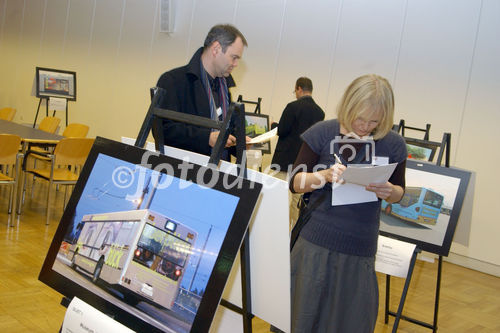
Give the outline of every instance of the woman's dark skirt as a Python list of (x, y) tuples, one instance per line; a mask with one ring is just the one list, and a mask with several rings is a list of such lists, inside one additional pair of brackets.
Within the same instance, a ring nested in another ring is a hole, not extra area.
[(292, 333), (370, 333), (374, 331), (378, 310), (378, 286), (374, 266), (374, 257), (362, 257), (333, 252), (309, 242), (299, 236), (291, 254), (291, 321)]

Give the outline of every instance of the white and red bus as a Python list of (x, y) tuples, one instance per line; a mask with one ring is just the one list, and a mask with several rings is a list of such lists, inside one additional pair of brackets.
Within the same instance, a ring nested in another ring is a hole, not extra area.
[(81, 231), (76, 244), (72, 245), (68, 254), (71, 258), (73, 268), (85, 271), (91, 275), (94, 283), (103, 281), (122, 292), (126, 301), (134, 305), (141, 300), (157, 304), (169, 309), (173, 306), (175, 300), (197, 237), (196, 232), (180, 223), (153, 211), (145, 210), (137, 210), (85, 215), (82, 220)]

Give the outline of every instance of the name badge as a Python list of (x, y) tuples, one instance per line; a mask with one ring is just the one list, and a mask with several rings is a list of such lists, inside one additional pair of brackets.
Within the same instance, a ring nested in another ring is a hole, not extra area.
[(389, 157), (379, 156), (374, 156), (372, 165), (388, 165), (389, 163)]

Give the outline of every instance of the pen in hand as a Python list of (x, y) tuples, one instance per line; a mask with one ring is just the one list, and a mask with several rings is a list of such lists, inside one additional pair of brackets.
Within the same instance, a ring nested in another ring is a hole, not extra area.
[(340, 159), (337, 154), (334, 153), (334, 155), (336, 162), (337, 163), (341, 165), (343, 164), (341, 160)]
[[(340, 167), (341, 173), (340, 171), (340, 175), (346, 167), (342, 162), (338, 155), (334, 153), (333, 155), (334, 155), (336, 161), (337, 162), (335, 163), (342, 167)], [(339, 181), (338, 176), (339, 178), (338, 171), (336, 172), (338, 173), (334, 174), (334, 180), (333, 178), (334, 183), (338, 183), (343, 184), (345, 180), (341, 179)]]

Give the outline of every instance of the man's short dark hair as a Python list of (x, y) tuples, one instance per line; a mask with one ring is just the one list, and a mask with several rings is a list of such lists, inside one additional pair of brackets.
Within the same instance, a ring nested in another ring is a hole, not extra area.
[(301, 87), (303, 91), (312, 92), (313, 88), (313, 86), (312, 82), (309, 78), (305, 77), (301, 77), (297, 79), (295, 88)]
[(220, 24), (212, 27), (208, 33), (205, 40), (204, 45), (204, 49), (207, 49), (213, 42), (218, 41), (222, 47), (222, 51), (225, 53), (228, 47), (233, 44), (237, 37), (240, 37), (242, 41), (244, 46), (248, 46), (246, 39), (243, 35), (237, 28), (232, 25), (228, 24)]

